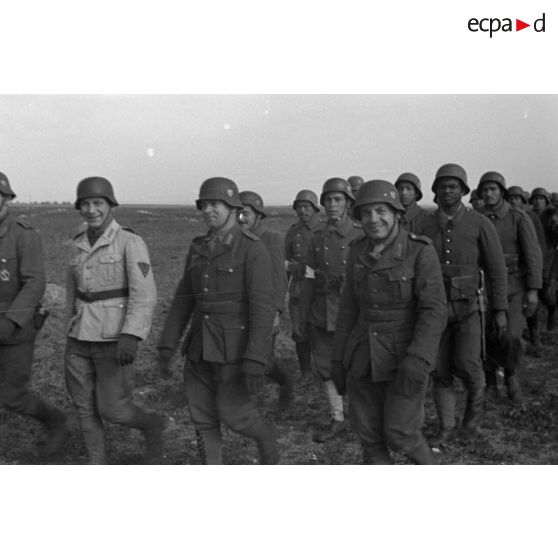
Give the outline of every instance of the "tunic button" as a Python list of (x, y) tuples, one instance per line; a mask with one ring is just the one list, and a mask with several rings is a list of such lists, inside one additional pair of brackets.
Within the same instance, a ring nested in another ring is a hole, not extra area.
[(450, 261), (445, 261), (445, 264), (450, 264)]
[(204, 315), (204, 319), (209, 319), (209, 315)]
[(341, 246), (341, 249), (344, 249), (345, 247), (346, 246)]
[(373, 334), (372, 332), (373, 336), (377, 336), (377, 332), (373, 332)]
[(209, 276), (210, 275), (206, 274), (205, 273), (204, 278), (209, 278)]
[(203, 290), (204, 292), (208, 292), (208, 288), (204, 288)]
[(448, 254), (451, 253), (451, 252), (448, 248), (445, 252)]
[(329, 262), (325, 262), (326, 267), (328, 264), (329, 266)]
[(342, 264), (346, 264), (346, 261), (344, 260), (343, 259)]
[(324, 250), (328, 250), (328, 247), (326, 246), (325, 245)]

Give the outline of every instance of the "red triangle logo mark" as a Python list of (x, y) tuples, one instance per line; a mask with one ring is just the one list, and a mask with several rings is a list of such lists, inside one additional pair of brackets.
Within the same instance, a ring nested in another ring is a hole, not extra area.
[(522, 20), (516, 19), (516, 31), (519, 31), (528, 27), (530, 27), (530, 24), (523, 22)]

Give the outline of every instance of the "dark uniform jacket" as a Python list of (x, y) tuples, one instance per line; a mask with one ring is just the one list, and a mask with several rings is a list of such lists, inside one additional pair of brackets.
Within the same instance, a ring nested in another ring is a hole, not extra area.
[(287, 289), (288, 280), (285, 268), (285, 255), (284, 244), (282, 240), (281, 235), (277, 232), (269, 230), (260, 222), (256, 228), (251, 231), (258, 236), (266, 247), (269, 253), (272, 264), (272, 274), (273, 308), (278, 312), (284, 311), (284, 301)]
[(285, 236), (284, 245), (286, 259), (290, 262), (296, 262), (299, 264), (296, 270), (289, 273), (289, 277), (292, 276), (289, 292), (291, 298), (299, 298), (301, 291), (301, 284), (304, 279), (309, 249), (313, 235), (316, 231), (322, 228), (323, 224), (316, 214), (306, 223), (297, 222), (290, 227)]
[(507, 272), (503, 253), (499, 238), (494, 226), (485, 216), (474, 210), (461, 205), (457, 213), (450, 219), (439, 209), (425, 219), (420, 226), (419, 232), (432, 239), (441, 265), (448, 303), (448, 318), (449, 322), (460, 321), (479, 309), (479, 269), (485, 270), (489, 306), (495, 311), (507, 310)]
[(345, 282), (346, 267), (348, 259), (350, 242), (363, 236), (363, 231), (349, 218), (348, 218), (338, 226), (327, 223), (313, 235), (307, 258), (307, 265), (312, 270), (304, 282), (301, 300), (301, 319), (313, 325), (330, 332), (335, 330), (340, 295)]
[(415, 202), (412, 206), (407, 209), (400, 219), (400, 223), (404, 228), (410, 232), (415, 232), (419, 229), (420, 224), (430, 213), (421, 207)]
[(421, 358), (433, 367), (441, 335), (446, 325), (447, 307), (439, 261), (430, 239), (418, 236), (401, 228), (398, 234), (380, 255), (372, 254), (373, 246), (368, 238), (363, 238), (352, 243), (347, 270), (347, 280), (341, 299), (334, 342), (333, 361), (343, 361), (345, 369), (361, 378), (365, 373), (370, 362), (373, 381), (393, 381), (399, 363), (407, 354)]
[(210, 235), (196, 237), (192, 242), (186, 261), (184, 273), (174, 296), (158, 347), (175, 349), (191, 317), (192, 323), (183, 345), (182, 354), (188, 354), (188, 360), (221, 363), (239, 363), (245, 358), (266, 365), (270, 349), (274, 312), (272, 305), (272, 281), (271, 260), (266, 248), (257, 236), (235, 225), (211, 251), (210, 244)]
[(38, 331), (35, 327), (34, 313), (45, 291), (45, 277), (41, 242), (39, 234), (30, 226), (8, 214), (0, 226), (0, 315), (9, 319), (18, 326), (6, 344), (17, 344), (32, 340)]
[(486, 215), (494, 225), (498, 233), (504, 254), (508, 277), (508, 296), (525, 290), (542, 288), (542, 254), (533, 223), (527, 214), (520, 209), (514, 208), (508, 202), (504, 202), (493, 210), (485, 207), (480, 210), (482, 214)]

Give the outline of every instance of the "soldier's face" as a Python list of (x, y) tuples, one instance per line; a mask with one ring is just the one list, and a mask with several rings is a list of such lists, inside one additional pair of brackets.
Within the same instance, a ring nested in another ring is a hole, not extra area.
[(502, 192), (498, 184), (494, 182), (484, 182), (480, 190), (480, 193), (485, 206), (486, 207), (494, 207), (499, 203), (502, 198)]
[(324, 195), (324, 205), (328, 219), (336, 220), (341, 219), (345, 216), (347, 210), (348, 204), (348, 200), (346, 196), (342, 193), (338, 192), (332, 192)]
[(258, 217), (258, 213), (250, 206), (246, 205), (242, 211), (242, 214), (244, 218), (244, 224), (242, 225), (249, 229), (251, 229), (254, 225)]
[(295, 210), (299, 219), (303, 224), (309, 221), (315, 212), (313, 206), (309, 202), (303, 201), (298, 201), (295, 205)]
[(509, 196), (509, 202), (511, 206), (517, 208), (521, 209), (524, 207), (524, 203), (523, 198), (519, 195), (514, 194), (514, 195)]
[(401, 182), (397, 184), (397, 189), (399, 193), (401, 204), (406, 208), (411, 205), (415, 201), (417, 197), (417, 193), (414, 185), (408, 182)]
[(379, 203), (373, 203), (361, 206), (360, 210), (361, 218), (361, 224), (364, 231), (367, 236), (374, 241), (380, 241), (386, 239), (391, 233), (396, 223), (399, 219), (399, 215), (389, 204)]
[(448, 177), (444, 177), (438, 181), (436, 189), (436, 198), (441, 207), (451, 207), (460, 203), (464, 192), (460, 181), (454, 178)]
[(200, 209), (205, 223), (210, 230), (218, 230), (224, 226), (228, 219), (232, 210), (227, 204), (220, 200), (202, 200), (200, 203)]
[(547, 206), (547, 201), (545, 197), (543, 196), (537, 195), (535, 196), (534, 196), (531, 203), (532, 203), (533, 210), (537, 212), (542, 212)]
[(112, 213), (111, 207), (108, 201), (102, 197), (92, 197), (81, 199), (79, 209), (81, 215), (87, 223), (89, 228), (96, 230), (101, 229), (106, 222), (111, 217)]

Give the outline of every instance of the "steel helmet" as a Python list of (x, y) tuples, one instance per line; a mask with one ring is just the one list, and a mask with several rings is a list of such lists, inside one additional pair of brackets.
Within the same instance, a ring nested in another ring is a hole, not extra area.
[(266, 214), (264, 211), (264, 205), (263, 200), (260, 195), (255, 192), (251, 191), (244, 191), (239, 193), (240, 201), (243, 206), (250, 206), (255, 212), (260, 214), (262, 218), (266, 218)]
[(404, 213), (405, 210), (400, 201), (398, 192), (394, 185), (387, 181), (381, 180), (372, 180), (364, 183), (358, 191), (355, 204), (353, 208), (353, 214), (356, 219), (360, 220), (360, 208), (365, 205), (373, 203), (385, 203), (391, 205), (394, 210)]
[(12, 189), (10, 185), (9, 181), (7, 177), (4, 173), (0, 172), (0, 192), (2, 195), (10, 197), (10, 199), (14, 199), (16, 196), (15, 192)]
[(555, 205), (557, 205), (558, 203), (558, 193), (554, 192), (550, 194), (552, 204)]
[(436, 174), (431, 190), (436, 194), (436, 189), (437, 183), (440, 179), (445, 178), (454, 178), (460, 181), (464, 190), (464, 194), (470, 193), (470, 189), (467, 183), (467, 176), (465, 170), (460, 165), (453, 163), (449, 163), (441, 166), (438, 170)]
[(115, 197), (112, 185), (106, 178), (100, 177), (89, 177), (80, 181), (77, 187), (77, 191), (75, 204), (75, 208), (79, 210), (80, 201), (83, 199), (93, 197), (102, 197), (106, 199), (111, 206), (117, 206), (119, 205)]
[(347, 179), (351, 187), (351, 190), (355, 196), (364, 181), (364, 180), (361, 176), (355, 175), (351, 176)]
[(529, 201), (532, 202), (534, 197), (536, 196), (540, 196), (544, 197), (547, 201), (548, 204), (551, 204), (551, 200), (550, 196), (546, 190), (547, 189), (540, 187), (536, 187), (531, 193), (531, 195)]
[(477, 191), (477, 189), (476, 189), (472, 191), (471, 192), (469, 200), (472, 201), (478, 200), (480, 199), (479, 195)]
[(236, 185), (231, 179), (220, 177), (213, 177), (204, 181), (200, 187), (198, 199), (196, 201), (196, 206), (198, 210), (201, 210), (201, 201), (217, 200), (222, 201), (231, 207), (240, 209), (244, 209), (239, 197), (239, 193)]
[(296, 206), (297, 202), (302, 201), (308, 202), (312, 205), (316, 212), (320, 212), (320, 208), (318, 204), (318, 200), (317, 196), (313, 191), (309, 190), (302, 190), (298, 192), (292, 205), (293, 210), (296, 210)]
[(481, 195), (481, 186), (486, 182), (493, 182), (499, 185), (501, 192), (505, 197), (507, 190), (505, 179), (501, 173), (494, 171), (490, 171), (483, 174), (480, 179), (477, 189), (479, 196)]
[(338, 192), (343, 193), (350, 200), (354, 202), (355, 198), (352, 192), (349, 182), (341, 178), (329, 178), (324, 184), (322, 188), (322, 192), (320, 198), (320, 203), (323, 207), (324, 203), (325, 195), (329, 193)]
[(507, 199), (514, 195), (520, 196), (523, 200), (526, 205), (528, 202), (528, 194), (519, 186), (515, 185), (513, 186), (512, 186), (507, 189), (506, 198)]
[(421, 184), (419, 178), (415, 174), (406, 172), (400, 175), (395, 182), (394, 187), (395, 185), (396, 189), (399, 183), (406, 182), (410, 183), (414, 186), (416, 193), (416, 200), (419, 201), (423, 196), (421, 189)]

